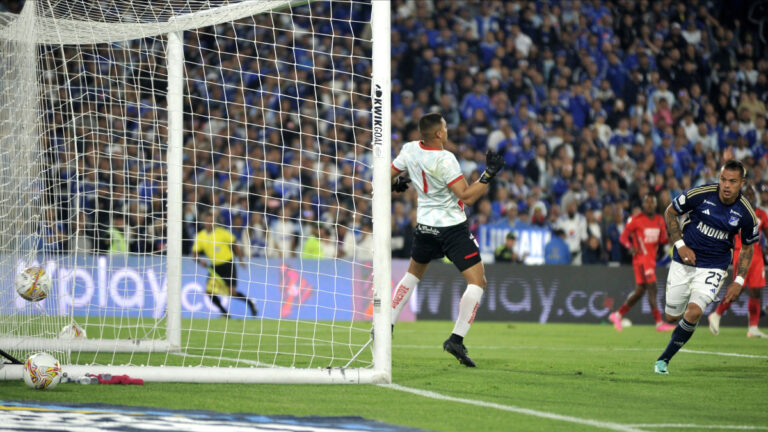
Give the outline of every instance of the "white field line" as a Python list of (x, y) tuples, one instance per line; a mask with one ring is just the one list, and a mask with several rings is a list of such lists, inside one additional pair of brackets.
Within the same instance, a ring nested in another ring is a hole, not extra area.
[[(692, 429), (768, 431), (768, 427), (743, 425), (707, 425), (685, 424), (622, 424), (586, 419), (506, 405), (470, 399), (458, 398), (437, 393), (393, 384), (380, 386), (387, 388), (410, 393), (429, 398), (473, 405), (482, 407), (491, 408), (549, 419), (562, 421), (620, 431), (641, 431), (645, 428), (669, 428)], [(527, 349), (568, 351), (572, 350), (593, 351), (653, 351), (652, 349), (630, 348), (585, 348), (581, 347), (565, 348), (540, 347), (536, 346), (475, 346), (472, 348), (493, 350), (504, 349)], [(699, 351), (682, 349), (681, 351), (693, 354), (725, 356), (747, 358), (768, 359), (767, 355), (756, 355), (722, 352)], [(393, 345), (393, 348), (436, 349), (434, 345)]]
[[(669, 428), (692, 429), (768, 431), (768, 427), (741, 425), (707, 425), (685, 424), (632, 424), (624, 425), (616, 423), (586, 419), (530, 409), (477, 400), (452, 397), (429, 391), (407, 387), (396, 384), (381, 385), (379, 386), (435, 399), (490, 408), (543, 418), (591, 426), (611, 430), (630, 432), (644, 432), (643, 428)], [(683, 349), (683, 351), (695, 354), (703, 354), (755, 358), (768, 358), (768, 356), (751, 355), (734, 353), (726, 353), (699, 351), (692, 351)], [(227, 358), (223, 360), (238, 361), (257, 366), (269, 366), (268, 364), (240, 359)], [(418, 348), (435, 348), (435, 346), (427, 345), (402, 345), (399, 347)], [(510, 347), (488, 346), (480, 346), (475, 348), (490, 349), (501, 349)], [(205, 356), (190, 354), (184, 355), (191, 357), (219, 359), (212, 356)], [(637, 351), (642, 349), (619, 348), (614, 350)], [(514, 347), (514, 349), (522, 348), (541, 349), (540, 347)]]
[(734, 425), (709, 425), (687, 424), (634, 424), (626, 426), (650, 428), (666, 428), (695, 429), (699, 430), (703, 429), (718, 430), (737, 430), (760, 431), (764, 431), (768, 430), (768, 427), (762, 426)]
[(722, 356), (734, 357), (747, 358), (764, 359), (768, 359), (768, 355), (759, 355), (745, 354), (724, 352), (720, 352), (700, 351), (694, 350), (682, 349), (679, 351), (683, 352), (695, 354), (713, 355)]
[(428, 398), (477, 406), (486, 408), (490, 408), (548, 419), (578, 424), (611, 430), (631, 432), (642, 432), (646, 429), (667, 428), (710, 430), (735, 430), (758, 431), (768, 431), (768, 427), (744, 425), (708, 425), (686, 424), (622, 424), (582, 418), (518, 407), (471, 399), (453, 397), (429, 391), (393, 384), (379, 385), (382, 387), (405, 392)]
[(631, 432), (644, 432), (644, 430), (634, 426), (596, 420), (575, 417), (513, 406), (471, 399), (453, 397), (429, 391), (407, 387), (396, 384), (380, 385), (379, 386), (428, 398), (477, 406), (485, 408), (489, 408), (553, 420), (589, 426), (616, 431)]
[[(538, 350), (561, 351), (594, 351), (598, 352), (607, 351), (662, 351), (664, 347), (656, 348), (634, 348), (618, 347), (614, 348), (584, 347), (558, 347), (536, 346), (531, 345), (523, 346), (483, 346), (481, 345), (475, 346), (470, 347), (474, 349), (497, 350), (507, 349), (514, 350)], [(745, 354), (725, 352), (700, 351), (696, 350), (681, 349), (680, 352), (695, 354), (760, 359), (768, 359), (768, 355)], [(442, 348), (437, 345), (402, 345), (394, 344), (392, 348), (425, 349), (429, 349)]]
[[(526, 349), (566, 351), (578, 350), (585, 351), (657, 351), (653, 349), (629, 348), (560, 348), (529, 346), (475, 346), (474, 349), (487, 349), (491, 350), (508, 349), (519, 350)], [(246, 363), (256, 367), (274, 367), (271, 364), (240, 358), (219, 357), (207, 355), (200, 355), (188, 353), (179, 353), (171, 352), (172, 355), (205, 359)], [(768, 359), (768, 355), (756, 355), (735, 353), (721, 352), (697, 351), (682, 349), (681, 352), (695, 354), (725, 356), (732, 357), (763, 359)], [(431, 349), (442, 348), (438, 346), (424, 345), (393, 345), (393, 348)], [(768, 428), (764, 428), (763, 430), (768, 430)]]

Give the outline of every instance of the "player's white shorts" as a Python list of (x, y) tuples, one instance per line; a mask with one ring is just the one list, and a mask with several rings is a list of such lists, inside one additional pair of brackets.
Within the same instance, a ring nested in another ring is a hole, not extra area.
[(671, 316), (682, 316), (689, 302), (696, 304), (704, 311), (710, 303), (717, 301), (717, 294), (725, 280), (726, 270), (714, 268), (702, 268), (687, 266), (672, 260), (668, 275), (666, 289), (666, 303), (665, 312)]

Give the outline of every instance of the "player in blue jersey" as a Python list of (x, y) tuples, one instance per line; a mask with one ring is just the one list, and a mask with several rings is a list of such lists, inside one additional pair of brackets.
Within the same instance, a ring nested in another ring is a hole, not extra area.
[[(679, 321), (665, 350), (655, 363), (655, 373), (668, 374), (667, 368), (670, 360), (691, 337), (702, 314), (709, 304), (716, 300), (730, 262), (735, 233), (741, 233), (742, 249), (733, 281), (727, 287), (724, 301), (734, 301), (741, 291), (753, 254), (753, 245), (759, 238), (757, 218), (750, 203), (739, 193), (745, 182), (746, 171), (742, 163), (735, 160), (728, 160), (720, 170), (719, 183), (693, 188), (675, 198), (667, 208), (664, 215), (670, 242), (674, 244), (675, 249), (667, 280), (665, 317), (669, 322)], [(681, 226), (678, 216), (687, 215), (687, 221)]]

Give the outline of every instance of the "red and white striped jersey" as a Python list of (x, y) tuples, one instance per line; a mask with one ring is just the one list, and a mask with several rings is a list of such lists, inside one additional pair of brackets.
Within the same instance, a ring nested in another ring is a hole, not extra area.
[(456, 157), (449, 151), (425, 146), (419, 141), (414, 141), (404, 144), (400, 152), (392, 163), (393, 168), (400, 172), (407, 171), (418, 193), (417, 223), (437, 227), (443, 227), (457, 225), (467, 220), (463, 204), (459, 199), (450, 189), (451, 185), (463, 179), (463, 175)]

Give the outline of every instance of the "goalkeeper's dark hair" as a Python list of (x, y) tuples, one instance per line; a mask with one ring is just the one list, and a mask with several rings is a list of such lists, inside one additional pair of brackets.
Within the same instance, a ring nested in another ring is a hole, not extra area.
[(742, 162), (737, 160), (733, 159), (729, 160), (723, 165), (722, 170), (727, 170), (738, 171), (741, 175), (742, 178), (746, 178), (747, 171)]
[(423, 138), (427, 137), (428, 134), (434, 131), (435, 127), (439, 127), (442, 126), (442, 122), (443, 116), (437, 112), (434, 112), (423, 115), (419, 121), (419, 130), (422, 137)]

